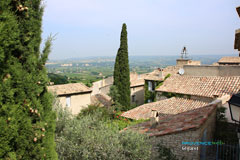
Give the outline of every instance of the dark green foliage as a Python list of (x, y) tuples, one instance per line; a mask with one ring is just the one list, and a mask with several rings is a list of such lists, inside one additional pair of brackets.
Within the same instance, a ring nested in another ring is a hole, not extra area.
[(67, 84), (68, 82), (68, 80), (66, 76), (64, 76), (57, 74), (52, 73), (48, 73), (48, 77), (52, 83), (53, 81), (54, 83), (54, 85), (61, 84)]
[[(156, 101), (156, 92), (154, 91), (149, 91), (148, 88), (148, 81), (146, 81), (145, 84), (145, 89), (144, 102), (147, 103), (148, 103), (149, 98), (152, 102), (154, 102)], [(169, 74), (166, 76), (165, 77), (163, 81), (155, 81), (155, 83), (153, 85), (154, 88), (156, 89), (163, 85), (164, 81), (172, 75), (170, 74)], [(169, 96), (169, 98), (173, 96), (171, 95), (167, 95), (168, 98)]]
[[(178, 97), (181, 98), (185, 96), (186, 95), (175, 93), (168, 92), (164, 92), (163, 91), (162, 96), (164, 96), (168, 98), (174, 97)], [(189, 98), (191, 97), (186, 97)]]
[(78, 115), (78, 117), (76, 118), (81, 119), (83, 117), (90, 115), (95, 115), (93, 114), (98, 113), (99, 117), (98, 115), (98, 120), (109, 120), (113, 117), (111, 116), (113, 112), (112, 108), (101, 107), (96, 105), (89, 105), (88, 107), (82, 110), (81, 111)]
[(172, 153), (170, 149), (165, 147), (160, 144), (158, 144), (157, 148), (158, 146), (158, 154), (159, 152), (158, 159), (161, 160), (178, 160), (178, 158)]
[(153, 103), (156, 99), (156, 92), (154, 91), (149, 91), (148, 88), (148, 81), (145, 81), (144, 90), (145, 91), (144, 96), (144, 103), (148, 103), (148, 100), (151, 100)]
[(229, 142), (234, 143), (238, 141), (237, 134), (236, 129), (237, 131), (237, 125), (236, 125), (232, 123), (228, 123), (226, 119), (225, 114), (226, 108), (224, 107), (219, 107), (221, 108), (217, 108), (216, 117), (216, 128), (214, 137), (216, 140), (220, 140), (224, 142)]
[(24, 0), (18, 1), (8, 0), (0, 1), (0, 70), (0, 155), (0, 159), (21, 159), (25, 160), (40, 159), (57, 159), (57, 155), (55, 151), (54, 135), (55, 125), (55, 115), (52, 109), (52, 96), (47, 91), (47, 85), (49, 81), (47, 77), (47, 73), (44, 65), (50, 52), (51, 38), (47, 40), (42, 54), (40, 53), (41, 33), (41, 22), (43, 10), (40, 4), (42, 0)]
[(118, 88), (114, 85), (113, 84), (110, 88), (110, 90), (108, 96), (110, 96), (112, 101), (113, 101), (113, 104), (116, 105), (120, 105), (118, 101), (120, 98), (120, 94), (118, 92)]
[(126, 24), (123, 24), (122, 29), (121, 36), (121, 40), (120, 47), (117, 54), (115, 62), (114, 71), (114, 84), (117, 88), (119, 95), (120, 95), (117, 101), (118, 102), (123, 106), (125, 106), (127, 109), (130, 105), (130, 77), (129, 68), (128, 53), (127, 34), (127, 28)]

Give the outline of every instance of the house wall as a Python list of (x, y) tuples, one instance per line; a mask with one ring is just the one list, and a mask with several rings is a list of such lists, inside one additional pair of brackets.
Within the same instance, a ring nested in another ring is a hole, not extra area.
[[(185, 72), (184, 75), (193, 76), (240, 76), (240, 66), (222, 66), (204, 65), (199, 66), (195, 65), (184, 65), (183, 68)], [(230, 71), (232, 72), (229, 72)]]
[(180, 159), (184, 156), (185, 160), (200, 160), (200, 158), (201, 146), (192, 146), (195, 147), (199, 147), (194, 149), (196, 150), (191, 150), (187, 151), (185, 147), (192, 147), (188, 145), (182, 145), (182, 142), (200, 142), (205, 130), (207, 129), (207, 141), (212, 141), (213, 135), (214, 135), (216, 118), (216, 108), (215, 111), (211, 114), (206, 122), (198, 129), (194, 130), (190, 130), (166, 135), (155, 137), (152, 138), (153, 149), (152, 158), (153, 159), (157, 159), (156, 157), (158, 154), (157, 149), (157, 145), (160, 144), (166, 147), (171, 149), (172, 153), (178, 157)]
[[(86, 94), (73, 95), (69, 96), (71, 97), (71, 106), (69, 108), (72, 113), (73, 114), (75, 115), (79, 113), (82, 109), (87, 107), (87, 106), (91, 104), (91, 94), (89, 93), (84, 93)], [(64, 107), (68, 107), (66, 105), (66, 97), (68, 96), (61, 96), (57, 98), (60, 100), (60, 104)]]
[(90, 94), (95, 95), (100, 93), (100, 87), (102, 87), (102, 80), (96, 82), (94, 82), (92, 88), (91, 86), (92, 93)]
[(189, 60), (187, 59), (177, 59), (176, 61), (176, 65), (179, 66), (187, 65)]
[(109, 95), (108, 94), (110, 90), (110, 88), (112, 85), (111, 83), (110, 85), (104, 86), (100, 88), (99, 89), (101, 94)]
[[(144, 86), (139, 86), (135, 87), (132, 87), (131, 90), (131, 104), (136, 104), (138, 106), (144, 104)], [(132, 96), (135, 95), (135, 100), (133, 103), (132, 99)]]

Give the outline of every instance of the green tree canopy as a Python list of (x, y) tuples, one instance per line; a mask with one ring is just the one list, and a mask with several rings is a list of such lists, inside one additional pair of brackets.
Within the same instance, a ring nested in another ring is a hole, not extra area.
[(51, 37), (46, 41), (44, 50), (41, 55), (40, 49), (41, 37), (41, 29), (43, 9), (41, 5), (41, 0), (0, 0), (0, 7), (0, 76), (0, 155), (0, 159), (20, 159), (24, 160), (41, 159), (57, 159), (57, 155), (55, 149), (54, 137), (55, 123), (55, 115), (52, 109), (52, 96), (48, 92), (46, 87), (49, 82), (45, 66), (50, 51), (51, 41)]
[(119, 102), (123, 107), (124, 105), (126, 109), (127, 108), (130, 106), (130, 74), (129, 67), (128, 52), (127, 33), (127, 27), (125, 23), (124, 23), (122, 27), (120, 48), (119, 47), (115, 62), (114, 71), (114, 84), (116, 87), (120, 96), (119, 95), (119, 99), (116, 101)]

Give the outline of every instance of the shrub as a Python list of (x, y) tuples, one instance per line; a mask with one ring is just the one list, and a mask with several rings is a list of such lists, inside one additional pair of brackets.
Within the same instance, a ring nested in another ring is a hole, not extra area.
[(158, 156), (159, 160), (178, 160), (178, 158), (172, 153), (170, 149), (165, 147), (160, 144), (158, 144), (157, 148), (158, 146), (158, 151), (159, 155)]
[(143, 135), (133, 132), (128, 131), (126, 132), (119, 132), (118, 127), (113, 123), (109, 123), (111, 119), (107, 120), (99, 120), (99, 116), (103, 115), (100, 108), (92, 106), (86, 110), (77, 118), (70, 116), (67, 110), (56, 107), (57, 115), (57, 125), (56, 134), (56, 149), (60, 159), (83, 160), (96, 159), (113, 160), (111, 159), (122, 160), (135, 160), (133, 159), (145, 160), (150, 159), (151, 147), (147, 137)]

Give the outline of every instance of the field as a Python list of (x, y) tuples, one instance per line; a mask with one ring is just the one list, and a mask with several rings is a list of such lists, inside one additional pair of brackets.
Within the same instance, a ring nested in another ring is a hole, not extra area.
[[(73, 59), (54, 61), (50, 61), (46, 64), (49, 73), (60, 79), (64, 77), (68, 80), (63, 82), (67, 83), (76, 83), (81, 82), (90, 87), (91, 87), (93, 82), (106, 78), (113, 75), (114, 65), (114, 57), (89, 57), (91, 58)], [(137, 72), (138, 74), (147, 73), (152, 71), (157, 68), (163, 68), (170, 65), (176, 65), (176, 59), (180, 57), (174, 56), (129, 56), (130, 72)], [(222, 56), (221, 55), (217, 56), (195, 56), (192, 60), (200, 60), (204, 64), (211, 64), (218, 61)], [(62, 84), (55, 80), (54, 80), (54, 84)]]

